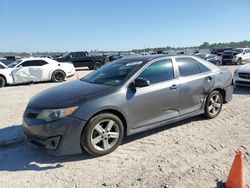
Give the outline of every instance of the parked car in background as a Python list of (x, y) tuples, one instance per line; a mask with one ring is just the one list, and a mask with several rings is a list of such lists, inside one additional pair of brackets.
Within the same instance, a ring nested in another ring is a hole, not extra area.
[(6, 68), (7, 67), (4, 63), (0, 62), (0, 69)]
[(140, 56), (120, 59), (104, 66), (81, 79), (66, 83), (44, 91), (31, 99), (27, 106), (23, 118), (23, 127), (29, 141), (35, 144), (45, 147), (49, 153), (56, 155), (61, 155), (81, 153), (83, 148), (93, 156), (99, 156), (107, 154), (115, 150), (122, 141), (124, 135), (129, 135), (158, 127), (198, 115), (203, 114), (208, 118), (214, 118), (219, 115), (222, 108), (223, 103), (228, 102), (232, 99), (233, 88), (232, 81), (232, 76), (227, 68), (222, 69), (209, 62), (197, 57), (184, 55), (178, 56), (170, 56), (159, 55), (155, 56)]
[(111, 62), (118, 59), (122, 58), (122, 56), (119, 52), (118, 54), (115, 54), (111, 55), (108, 57), (109, 61), (110, 62)]
[(223, 64), (231, 64), (231, 63), (240, 65), (245, 62), (250, 61), (250, 48), (238, 48), (234, 49), (225, 51), (224, 52), (222, 56), (222, 60)]
[(233, 48), (229, 47), (225, 48), (211, 48), (210, 50), (211, 54), (216, 54), (214, 55), (222, 56), (225, 51), (229, 50), (233, 50)]
[(221, 57), (214, 54), (197, 53), (196, 55), (195, 53), (195, 55), (208, 61), (218, 66), (222, 65), (222, 59)]
[(146, 56), (151, 55), (147, 52), (141, 52), (140, 56), (141, 55), (142, 56)]
[(0, 69), (0, 87), (4, 87), (6, 85), (17, 84), (21, 83), (34, 82), (47, 81), (51, 80), (55, 82), (59, 82), (64, 81), (66, 77), (73, 76), (75, 72), (75, 69), (72, 63), (60, 63), (54, 60), (47, 58), (25, 58), (27, 59), (23, 59), (15, 61), (8, 65), (8, 67), (4, 69)]
[(241, 66), (235, 70), (234, 75), (234, 83), (235, 85), (244, 86), (250, 87), (250, 62), (246, 63), (246, 64)]
[(75, 68), (86, 67), (87, 67), (92, 70), (95, 70), (99, 68), (104, 65), (107, 61), (107, 57), (102, 55), (94, 56), (90, 56), (87, 51), (84, 51), (80, 52), (71, 52), (63, 55), (63, 56), (53, 59), (59, 62), (72, 62), (75, 67)]

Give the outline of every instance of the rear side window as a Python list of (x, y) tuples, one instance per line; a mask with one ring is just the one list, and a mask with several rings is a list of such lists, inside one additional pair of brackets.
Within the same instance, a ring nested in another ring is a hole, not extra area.
[(179, 70), (180, 76), (183, 77), (189, 76), (197, 74), (204, 72), (206, 72), (210, 71), (206, 66), (192, 58), (176, 58), (176, 60)]
[(138, 77), (144, 78), (150, 81), (150, 84), (158, 83), (160, 82), (167, 81), (173, 79), (174, 79), (174, 75), (172, 61), (169, 59), (165, 60), (161, 60), (153, 63), (146, 68)]
[(42, 66), (48, 64), (46, 61), (40, 60), (39, 63), (40, 61), (40, 66)]
[(200, 70), (203, 74), (203, 72), (207, 72), (211, 70), (210, 69), (206, 67), (206, 66), (201, 63), (198, 63), (199, 65)]

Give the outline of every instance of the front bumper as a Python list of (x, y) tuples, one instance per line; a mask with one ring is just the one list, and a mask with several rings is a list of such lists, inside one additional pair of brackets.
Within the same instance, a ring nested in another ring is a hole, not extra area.
[(240, 78), (237, 74), (234, 78), (234, 84), (239, 86), (250, 87), (250, 78), (248, 79), (244, 78)]
[(53, 155), (66, 155), (77, 154), (82, 153), (81, 145), (80, 144), (81, 134), (86, 122), (72, 117), (66, 117), (60, 120), (55, 121), (47, 123), (41, 120), (34, 119), (30, 118), (24, 116), (23, 121), (23, 129), (28, 141), (32, 144), (41, 147), (46, 148), (47, 152)]

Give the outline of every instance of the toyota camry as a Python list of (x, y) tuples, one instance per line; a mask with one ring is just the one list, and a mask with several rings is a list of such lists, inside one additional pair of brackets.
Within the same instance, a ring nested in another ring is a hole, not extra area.
[(80, 153), (84, 150), (94, 156), (99, 156), (107, 154), (113, 151), (121, 144), (123, 137), (165, 125), (198, 115), (203, 114), (208, 118), (215, 118), (221, 111), (223, 103), (229, 102), (232, 98), (233, 89), (232, 74), (228, 69), (223, 69), (198, 57), (181, 55), (169, 56), (158, 55), (156, 56), (146, 56), (123, 58), (106, 65), (83, 78), (79, 80), (71, 81), (44, 91), (32, 98), (28, 104), (23, 117), (23, 127), (28, 140), (32, 143), (40, 146), (46, 148), (49, 153), (56, 155), (63, 155)]

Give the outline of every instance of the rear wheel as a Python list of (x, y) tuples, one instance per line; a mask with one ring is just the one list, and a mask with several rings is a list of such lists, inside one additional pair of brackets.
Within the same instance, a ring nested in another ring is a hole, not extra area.
[(5, 84), (5, 80), (1, 75), (0, 78), (0, 88), (4, 87), (6, 83)]
[(57, 70), (53, 72), (52, 77), (52, 81), (55, 82), (61, 82), (65, 80), (66, 74), (61, 70)]
[(222, 108), (223, 100), (222, 96), (219, 91), (214, 91), (212, 92), (211, 92), (207, 98), (205, 108), (205, 116), (210, 119), (214, 118), (219, 115), (220, 112)]
[(124, 128), (122, 122), (118, 117), (113, 114), (107, 113), (103, 113), (105, 114), (100, 114), (92, 118), (89, 122), (85, 128), (82, 133), (81, 140), (81, 146), (90, 154), (94, 156), (100, 156), (105, 155), (115, 150), (121, 143), (123, 138), (124, 132)]

